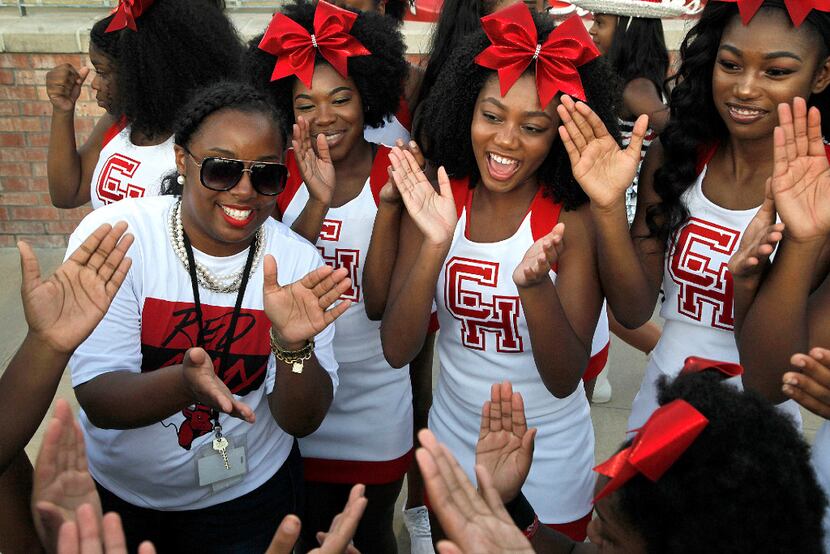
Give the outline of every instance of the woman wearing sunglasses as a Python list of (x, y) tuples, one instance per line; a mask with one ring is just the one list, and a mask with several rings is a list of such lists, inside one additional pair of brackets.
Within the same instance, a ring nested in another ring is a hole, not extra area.
[(303, 551), (316, 547), (315, 530), (326, 529), (346, 500), (354, 483), (365, 483), (368, 504), (353, 541), (362, 552), (385, 553), (397, 551), (393, 527), (394, 506), (412, 458), (413, 428), (411, 387), (408, 367), (391, 368), (384, 358), (380, 342), (379, 323), (366, 317), (367, 282), (363, 280), (368, 247), (376, 218), (399, 213), (400, 207), (389, 204), (381, 190), (388, 181), (389, 149), (364, 140), (364, 127), (378, 125), (396, 111), (408, 71), (402, 38), (394, 21), (375, 12), (357, 13), (323, 2), (290, 4), (274, 17), (264, 35), (251, 41), (249, 77), (267, 90), (282, 112), (294, 114), (294, 153), (289, 155), (289, 180), (278, 200), (278, 217), (317, 246), (327, 264), (348, 269), (353, 284), (342, 297), (354, 303), (346, 316), (337, 322), (334, 349), (341, 381), (335, 400), (319, 430), (300, 441), (306, 485), (306, 511), (300, 547)]
[(328, 409), (338, 383), (330, 323), (349, 307), (348, 300), (328, 309), (351, 284), (344, 271), (328, 268), (311, 245), (270, 217), (287, 175), (283, 160), (285, 140), (277, 113), (261, 94), (245, 84), (225, 83), (204, 90), (183, 111), (175, 132), (176, 173), (164, 180), (161, 197), (132, 199), (101, 208), (86, 217), (71, 238), (70, 251), (100, 223), (125, 220), (135, 237), (130, 271), (104, 319), (71, 360), (73, 385), (82, 410), (80, 418), (87, 442), (90, 471), (96, 482), (104, 510), (121, 513), (131, 552), (143, 540), (151, 539), (162, 552), (264, 552), (282, 516), (296, 512), (301, 492), (299, 454), (294, 437), (308, 435), (318, 427)]

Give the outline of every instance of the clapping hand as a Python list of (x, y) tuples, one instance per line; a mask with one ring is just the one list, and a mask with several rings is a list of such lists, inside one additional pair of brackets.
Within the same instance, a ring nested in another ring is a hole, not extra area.
[(567, 95), (563, 95), (557, 110), (562, 122), (559, 133), (569, 157), (574, 177), (589, 197), (593, 206), (602, 209), (611, 209), (617, 206), (624, 206), (625, 192), (632, 183), (640, 163), (640, 154), (643, 142), (648, 126), (648, 116), (642, 115), (636, 120), (629, 145), (622, 150), (607, 130), (601, 119), (583, 102), (575, 102)]
[(791, 359), (791, 364), (800, 370), (787, 372), (783, 376), (783, 391), (786, 396), (793, 399), (806, 409), (825, 419), (830, 420), (830, 350), (816, 347), (810, 350), (809, 354), (795, 354)]
[(185, 352), (182, 364), (183, 368), (183, 376), (190, 395), (196, 402), (250, 423), (255, 423), (255, 413), (251, 408), (233, 395), (227, 386), (217, 374), (213, 362), (208, 354), (203, 348), (194, 347)]
[(308, 189), (310, 197), (326, 205), (330, 205), (333, 196), (336, 183), (336, 176), (334, 166), (331, 157), (329, 147), (324, 134), (318, 134), (316, 138), (316, 150), (311, 138), (309, 123), (300, 115), (293, 126), (292, 139), (292, 146), (297, 164), (304, 182)]
[(549, 273), (564, 249), (563, 239), (565, 224), (560, 222), (546, 235), (535, 241), (527, 251), (522, 260), (513, 272), (513, 280), (517, 287), (529, 287), (541, 283), (545, 279), (550, 280)]
[[(120, 516), (114, 512), (110, 512), (101, 519), (89, 504), (83, 504), (76, 509), (75, 521), (68, 521), (61, 527), (60, 532), (57, 553), (62, 554), (128, 554), (126, 540)], [(156, 550), (152, 543), (145, 541), (139, 545), (137, 554), (156, 554)], [(99, 531), (99, 519), (103, 529)]]
[(774, 201), (772, 195), (770, 178), (766, 185), (767, 194), (761, 207), (743, 232), (738, 250), (733, 255), (729, 261), (729, 270), (734, 279), (750, 279), (760, 276), (767, 264), (778, 243), (782, 239), (785, 226), (781, 223), (776, 223), (776, 215)]
[[(388, 181), (381, 189), (379, 196), (381, 202), (397, 205), (402, 202), (402, 197), (396, 185), (392, 174), (393, 170), (392, 164), (388, 168)], [(425, 157), (416, 142), (412, 140), (406, 143), (400, 138), (396, 140), (396, 147), (402, 152), (407, 151), (411, 153), (420, 170), (424, 170), (426, 163)]]

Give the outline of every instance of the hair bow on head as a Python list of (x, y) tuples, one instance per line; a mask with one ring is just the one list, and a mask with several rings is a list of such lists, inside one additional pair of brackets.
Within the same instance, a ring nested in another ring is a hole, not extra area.
[[(799, 27), (813, 9), (826, 12), (830, 11), (830, 0), (784, 0), (785, 7), (795, 27)], [(763, 4), (764, 0), (719, 0), (721, 1), (737, 3), (739, 11), (743, 24), (747, 25)]]
[(718, 373), (725, 378), (730, 378), (739, 376), (743, 374), (744, 370), (740, 364), (718, 361), (694, 356), (686, 357), (685, 362), (680, 374), (699, 373), (710, 371)]
[(541, 106), (545, 108), (559, 91), (585, 101), (586, 97), (577, 67), (601, 56), (578, 16), (573, 15), (553, 30), (543, 44), (538, 43), (538, 36), (530, 11), (522, 1), (482, 18), (482, 25), (492, 44), (474, 58), (477, 64), (498, 71), (501, 95), (504, 96), (532, 62), (536, 61), (536, 83)]
[(708, 419), (690, 404), (683, 399), (677, 399), (658, 408), (637, 432), (632, 444), (593, 469), (599, 473), (612, 478), (594, 499), (594, 503), (618, 489), (638, 473), (655, 482), (662, 476), (691, 445), (708, 424)]
[(110, 23), (105, 30), (106, 33), (117, 31), (125, 28), (129, 28), (134, 31), (138, 31), (135, 20), (139, 17), (153, 4), (153, 0), (120, 0), (118, 6), (113, 10), (114, 16)]
[(348, 77), (348, 58), (352, 56), (370, 55), (372, 53), (349, 33), (357, 14), (320, 0), (315, 10), (313, 25), (314, 34), (309, 34), (307, 30), (291, 19), (280, 13), (275, 14), (258, 47), (278, 58), (270, 81), (274, 81), (292, 75), (297, 76), (307, 87), (311, 89), (316, 49), (342, 77)]

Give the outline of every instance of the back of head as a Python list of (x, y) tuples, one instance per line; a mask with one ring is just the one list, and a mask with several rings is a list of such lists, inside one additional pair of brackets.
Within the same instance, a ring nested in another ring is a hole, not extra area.
[(669, 58), (665, 43), (662, 23), (661, 19), (619, 16), (617, 25), (612, 43), (607, 54), (609, 62), (624, 84), (636, 78), (644, 78), (654, 83), (658, 91), (663, 92), (669, 65)]
[(617, 491), (617, 508), (622, 517), (644, 538), (651, 554), (744, 553), (783, 553), (818, 554), (822, 552), (822, 519), (826, 503), (809, 460), (809, 449), (790, 418), (752, 392), (743, 392), (722, 382), (720, 376), (712, 373), (698, 373), (680, 376), (670, 383), (664, 378), (659, 385), (659, 399), (661, 406), (677, 399), (685, 400), (705, 416), (710, 422), (692, 444), (656, 483), (639, 474)]
[(115, 15), (111, 14), (99, 20), (94, 24), (90, 32), (90, 41), (96, 48), (114, 61), (118, 54), (119, 37), (121, 36), (121, 32), (105, 32)]
[(119, 105), (136, 130), (149, 136), (163, 135), (170, 132), (178, 110), (193, 92), (219, 81), (239, 77), (242, 45), (233, 26), (221, 9), (222, 2), (215, 0), (156, 0), (136, 21), (138, 32), (127, 29), (119, 30), (119, 51), (117, 62)]

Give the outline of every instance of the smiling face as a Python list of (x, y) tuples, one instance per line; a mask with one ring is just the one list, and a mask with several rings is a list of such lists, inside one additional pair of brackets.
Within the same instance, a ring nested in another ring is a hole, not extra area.
[(92, 81), (91, 86), (96, 93), (96, 98), (98, 105), (106, 110), (110, 113), (116, 113), (115, 99), (117, 94), (116, 83), (115, 65), (114, 60), (90, 43), (89, 48), (89, 57), (95, 71), (95, 75)]
[[(619, 512), (616, 500), (617, 494), (613, 493), (598, 501), (595, 505), (595, 517), (590, 523), (587, 531), (590, 542), (596, 546), (598, 552), (605, 554), (647, 554), (648, 550), (647, 545), (644, 540), (626, 521)], [(600, 475), (595, 486), (594, 495), (598, 494), (607, 483), (609, 479)]]
[(613, 41), (618, 21), (618, 16), (609, 14), (595, 13), (593, 23), (589, 30), (589, 33), (593, 41), (602, 55), (607, 54)]
[(559, 102), (556, 98), (544, 109), (540, 106), (534, 75), (527, 72), (519, 78), (504, 97), (501, 96), (498, 79), (494, 72), (486, 81), (480, 92), (475, 105), (471, 129), (471, 137), (473, 149), (482, 182), (487, 189), (499, 192), (507, 192), (523, 185), (537, 186), (536, 172), (547, 156), (556, 137), (559, 120), (555, 110)]
[[(301, 115), (309, 124), (312, 138), (322, 133), (326, 136), (333, 162), (344, 160), (356, 145), (363, 143), (364, 117), (362, 100), (353, 79), (343, 77), (328, 64), (320, 63), (315, 66), (311, 90), (300, 81), (296, 79), (293, 90), (293, 110), (295, 119)], [(312, 144), (316, 145), (316, 141), (312, 140)]]
[(737, 14), (723, 32), (712, 76), (713, 99), (717, 110), (733, 137), (748, 140), (771, 137), (778, 120), (776, 108), (779, 103), (791, 103), (795, 96), (806, 98), (825, 89), (830, 79), (830, 59), (820, 58), (819, 35), (806, 23), (795, 29), (784, 11), (777, 9), (761, 9), (745, 27)]
[[(284, 139), (277, 124), (268, 114), (245, 112), (227, 108), (207, 116), (186, 146), (193, 156), (177, 145), (175, 149), (178, 172), (186, 177), (182, 198), (182, 221), (184, 229), (195, 248), (213, 256), (229, 256), (248, 248), (254, 234), (272, 213), (276, 202), (276, 196), (261, 195), (252, 187), (249, 172), (245, 172), (236, 186), (227, 191), (215, 191), (201, 185), (199, 164), (206, 157), (214, 156), (249, 161), (283, 162)], [(244, 166), (250, 168), (250, 162)]]

